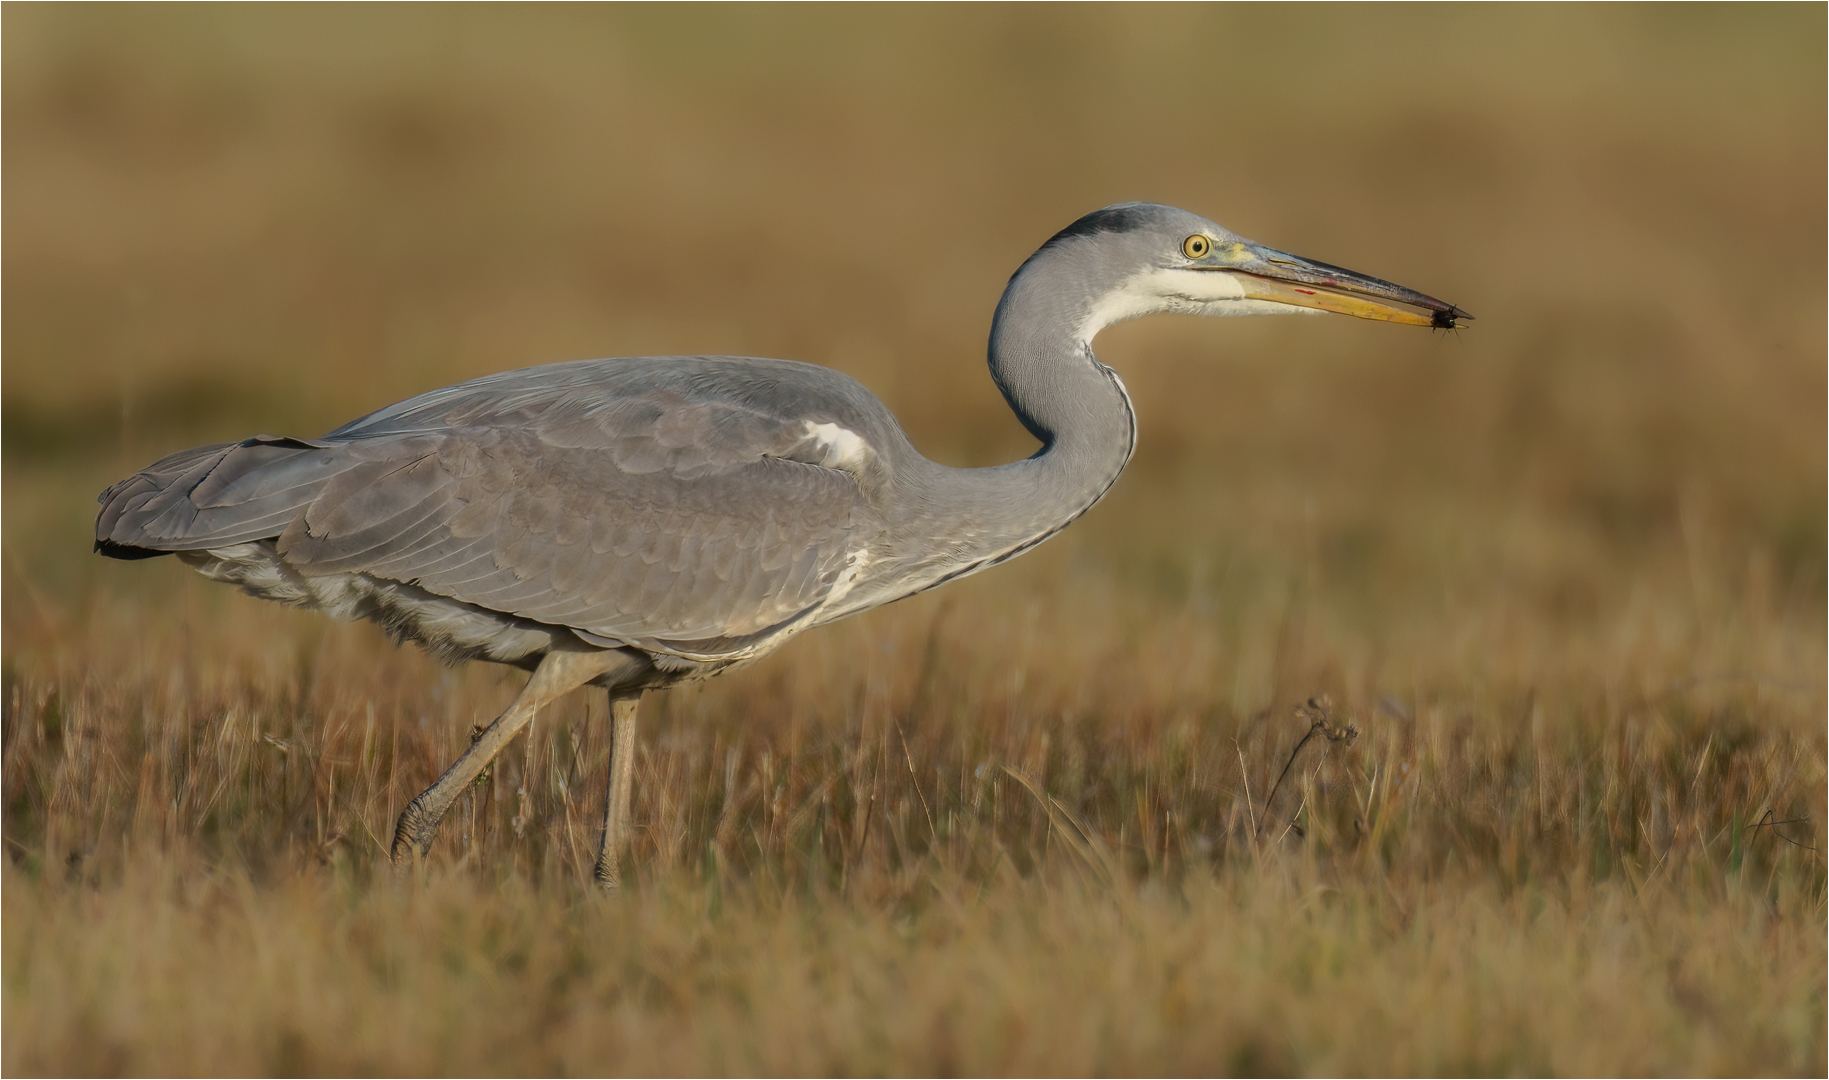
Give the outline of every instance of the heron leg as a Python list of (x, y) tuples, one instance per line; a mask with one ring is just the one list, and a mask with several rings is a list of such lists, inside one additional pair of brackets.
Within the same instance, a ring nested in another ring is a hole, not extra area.
[(640, 695), (617, 696), (612, 690), (611, 704), (612, 722), (612, 747), (601, 844), (594, 875), (597, 883), (606, 893), (614, 894), (620, 890), (620, 859), (629, 843), (637, 710)]
[(469, 747), (432, 786), (411, 801), (399, 818), (390, 854), (391, 862), (402, 867), (416, 864), (427, 854), (444, 814), (508, 742), (523, 729), (541, 707), (629, 661), (626, 655), (614, 650), (553, 650), (544, 656), (520, 694), (490, 726), (474, 737)]

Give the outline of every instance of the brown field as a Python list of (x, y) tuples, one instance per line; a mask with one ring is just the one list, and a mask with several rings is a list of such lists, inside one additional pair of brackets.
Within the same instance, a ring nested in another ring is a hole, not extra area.
[[(0, 1068), (7, 1074), (1825, 1074), (1825, 710), (1825, 9), (1784, 7), (155, 7), (9, 5), (4, 12), (4, 844), (0, 870)], [(395, 814), (515, 692), (516, 672), (443, 668), (378, 631), (252, 601), (167, 561), (116, 564), (89, 554), (94, 492), (174, 448), (261, 433), (311, 435), (407, 395), (494, 370), (587, 356), (721, 351), (824, 362), (875, 388), (930, 457), (983, 466), (1033, 449), (982, 370), (983, 338), (1002, 282), (1039, 242), (1086, 210), (1137, 197), (1186, 206), (1254, 239), (1423, 289), (1479, 316), (1452, 335), (1344, 319), (1148, 320), (1100, 338), (1140, 411), (1141, 451), (1105, 505), (1016, 564), (806, 636), (746, 672), (644, 701), (629, 891), (607, 902), (586, 889), (608, 749), (605, 702), (580, 696), (551, 709), (452, 812), (421, 886), (397, 886), (383, 861)], [(1357, 741), (1310, 740), (1265, 809), (1319, 694)]]

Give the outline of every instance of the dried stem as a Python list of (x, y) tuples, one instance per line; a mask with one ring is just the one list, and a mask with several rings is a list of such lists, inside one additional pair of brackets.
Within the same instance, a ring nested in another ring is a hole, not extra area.
[(1355, 726), (1347, 724), (1337, 728), (1331, 727), (1331, 698), (1324, 694), (1310, 699), (1303, 705), (1296, 706), (1293, 711), (1298, 718), (1310, 720), (1310, 728), (1300, 741), (1296, 744), (1265, 801), (1255, 833), (1261, 833), (1280, 788), (1303, 748), (1318, 734), (1330, 741), (1351, 743), (1359, 734)]

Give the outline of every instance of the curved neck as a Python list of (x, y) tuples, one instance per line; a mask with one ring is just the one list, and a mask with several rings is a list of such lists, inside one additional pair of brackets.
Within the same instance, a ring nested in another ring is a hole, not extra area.
[(1115, 372), (1098, 362), (1091, 349), (1092, 338), (1106, 324), (1088, 284), (1055, 264), (1030, 262), (1010, 281), (994, 315), (988, 359), (991, 376), (1020, 421), (1044, 446), (1031, 461), (1046, 459), (1068, 476), (1105, 464), (1112, 468), (1103, 486), (1108, 487), (1134, 450), (1135, 419), (1129, 398)]
[(921, 553), (903, 564), (903, 584), (916, 584), (915, 591), (1004, 562), (1049, 538), (1094, 505), (1118, 478), (1134, 450), (1136, 427), (1131, 403), (1117, 375), (1094, 358), (1089, 341), (1100, 326), (1089, 289), (1031, 262), (1013, 279), (997, 309), (989, 346), (989, 370), (1015, 414), (1043, 446), (1028, 459), (991, 468), (953, 469), (927, 462), (902, 477), (919, 520), (908, 523), (933, 542), (911, 546)]
[(1102, 326), (1086, 284), (1032, 263), (1012, 279), (996, 311), (989, 346), (990, 375), (1023, 425), (1043, 444), (1034, 456), (998, 470), (980, 470), (1007, 501), (1009, 520), (1037, 533), (1024, 549), (1051, 535), (1094, 505), (1118, 478), (1135, 449), (1136, 421), (1131, 401), (1117, 374), (1096, 360), (1090, 341)]

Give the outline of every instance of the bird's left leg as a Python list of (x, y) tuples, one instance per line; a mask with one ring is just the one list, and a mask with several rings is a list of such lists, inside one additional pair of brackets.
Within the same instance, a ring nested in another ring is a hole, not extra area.
[(545, 655), (522, 691), (499, 717), (473, 741), (469, 747), (431, 787), (414, 799), (400, 816), (389, 857), (396, 866), (415, 864), (427, 853), (441, 821), (450, 806), (502, 749), (532, 718), (542, 706), (632, 661), (627, 653), (618, 650), (554, 649)]

